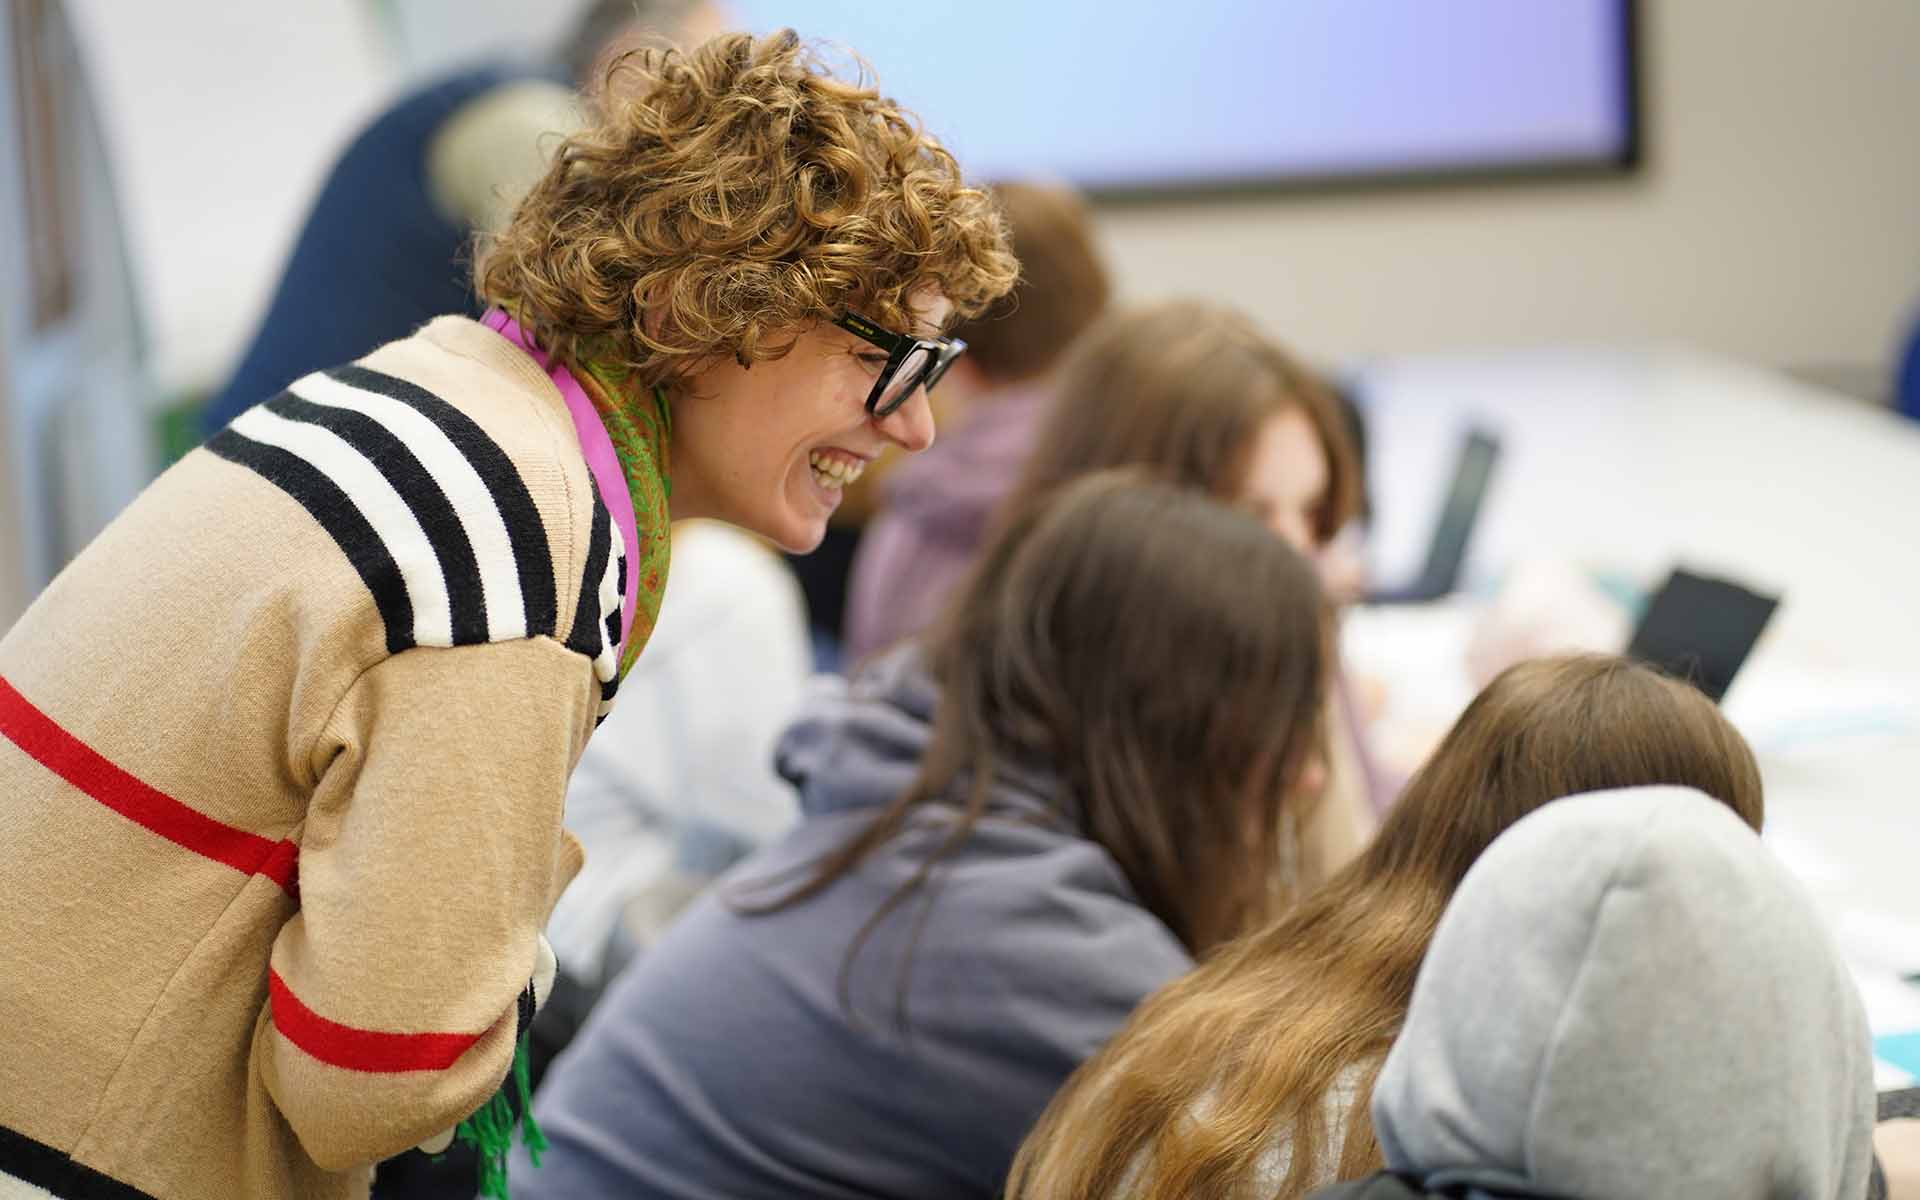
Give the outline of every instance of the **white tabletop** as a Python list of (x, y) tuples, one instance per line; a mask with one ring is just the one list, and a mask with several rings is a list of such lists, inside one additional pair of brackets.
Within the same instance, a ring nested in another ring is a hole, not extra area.
[(1369, 479), (1377, 511), (1370, 553), (1377, 576), (1391, 583), (1416, 573), (1464, 428), (1477, 422), (1500, 436), (1504, 451), (1467, 559), (1470, 597), (1416, 609), (1358, 610), (1349, 616), (1342, 642), (1354, 670), (1386, 679), (1392, 691), (1383, 736), (1418, 740), (1453, 716), (1473, 691), (1464, 651), (1492, 591), (1516, 570), (1550, 561), (1652, 587), (1676, 564), (1729, 577), (1784, 598), (1765, 635), (1725, 700), (1725, 711), (1754, 745), (1767, 787), (1768, 840), (1813, 892), (1860, 977), (1876, 1033), (1920, 1032), (1920, 989), (1899, 977), (1920, 972), (1920, 634), (1920, 424), (1765, 372), (1680, 349), (1626, 352), (1548, 352), (1387, 362), (1361, 373), (1370, 436)]
[(1432, 359), (1379, 365), (1364, 374), (1371, 438), (1371, 479), (1381, 516), (1373, 533), (1378, 565), (1388, 574), (1409, 574), (1425, 549), (1435, 497), (1449, 472), (1464, 422), (1478, 420), (1500, 433), (1506, 447), (1469, 560), (1481, 576), (1528, 556), (1564, 555), (1653, 577), (1677, 561), (1720, 570), (1787, 595), (1774, 632), (1808, 631), (1808, 640), (1848, 659), (1920, 675), (1920, 424), (1744, 366), (1676, 350), (1637, 353), (1535, 353), (1497, 357)]

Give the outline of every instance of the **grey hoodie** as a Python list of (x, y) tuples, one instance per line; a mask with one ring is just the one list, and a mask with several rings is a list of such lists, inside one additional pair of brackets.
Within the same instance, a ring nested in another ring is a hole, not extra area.
[(1685, 788), (1640, 788), (1575, 797), (1546, 806), (1502, 835), (1471, 869), (1440, 924), (1417, 983), (1405, 1027), (1385, 1062), (1371, 1111), (1387, 1165), (1438, 1192), (1467, 1185), (1467, 1194), (1751, 1200), (1858, 1200), (1867, 1194), (1875, 1110), (1868, 1029), (1853, 983), (1804, 893), (1746, 826), (1725, 807)]
[[(620, 978), (545, 1081), (534, 1110), (552, 1144), (537, 1170), (520, 1157), (510, 1175), (514, 1200), (589, 1197), (994, 1197), (1022, 1136), (1072, 1069), (1112, 1035), (1142, 998), (1192, 966), (1174, 935), (1139, 904), (1112, 858), (1062, 817), (1051, 780), (1036, 772), (1000, 781), (988, 815), (917, 896), (879, 926), (847, 975), (854, 1015), (843, 1005), (839, 985), (853, 935), (951, 827), (953, 809), (924, 805), (874, 857), (815, 897), (768, 915), (741, 916), (727, 899), (765, 895), (764, 882), (804, 879), (806, 868), (858, 831), (911, 782), (928, 741), (935, 692), (911, 648), (876, 661), (852, 685), (822, 689), (779, 746), (779, 768), (800, 790), (802, 825), (726, 877)], [(918, 944), (904, 978), (905, 950), (918, 928)], [(900, 1028), (902, 978), (908, 1031)]]

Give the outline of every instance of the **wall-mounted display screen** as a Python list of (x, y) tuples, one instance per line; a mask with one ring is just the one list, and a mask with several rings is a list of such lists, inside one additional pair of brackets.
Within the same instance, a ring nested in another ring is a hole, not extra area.
[(783, 26), (854, 49), (872, 64), (885, 90), (916, 110), (977, 178), (1056, 176), (1101, 193), (1312, 184), (1542, 171), (1627, 169), (1636, 158), (1633, 0), (1142, 0), (728, 0), (741, 25), (762, 32)]

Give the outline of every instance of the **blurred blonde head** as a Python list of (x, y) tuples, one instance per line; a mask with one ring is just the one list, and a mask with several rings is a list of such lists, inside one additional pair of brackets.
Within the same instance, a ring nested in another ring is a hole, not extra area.
[(968, 352), (955, 366), (972, 366), (990, 384), (1008, 384), (1039, 375), (1055, 367), (1078, 337), (1105, 311), (1111, 291), (1108, 273), (1095, 239), (1090, 212), (1081, 196), (1067, 186), (1011, 181), (994, 184), (990, 189), (1008, 224), (1014, 252), (1020, 263), (1020, 277), (1013, 290), (980, 314), (957, 325), (952, 333), (968, 342)]

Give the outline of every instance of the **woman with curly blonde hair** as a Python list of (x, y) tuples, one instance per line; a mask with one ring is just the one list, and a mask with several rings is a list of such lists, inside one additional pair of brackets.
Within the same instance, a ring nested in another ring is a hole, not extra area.
[(596, 120), (570, 140), (478, 266), (487, 319), (444, 316), (353, 364), (310, 374), (249, 411), (167, 473), (79, 556), (0, 644), (0, 875), (0, 1191), (188, 1197), (364, 1197), (371, 1163), (419, 1143), (437, 1150), (457, 1134), (481, 1153), (483, 1192), (501, 1195), (516, 1090), (525, 1108), (527, 1027), (550, 987), (554, 960), (539, 931), (582, 856), (560, 824), (567, 776), (653, 626), (666, 576), (669, 518), (719, 516), (797, 550), (814, 545), (845, 484), (887, 443), (918, 449), (934, 436), (924, 394), (962, 347), (939, 329), (1002, 295), (1016, 275), (999, 216), (941, 146), (868, 85), (837, 79), (791, 34), (722, 36), (692, 51), (637, 51), (614, 67)]

